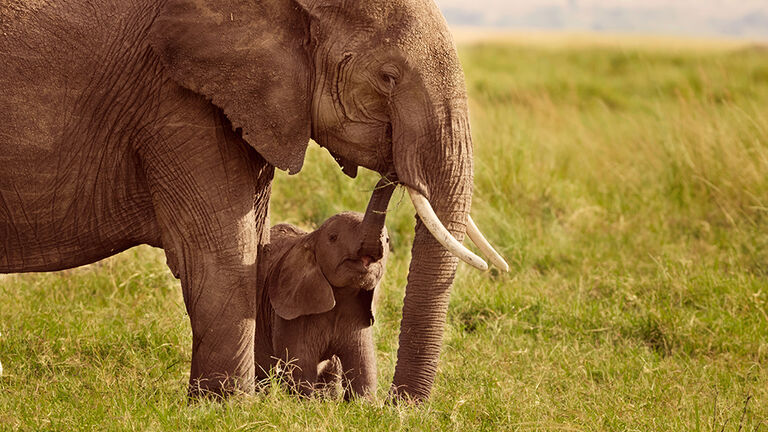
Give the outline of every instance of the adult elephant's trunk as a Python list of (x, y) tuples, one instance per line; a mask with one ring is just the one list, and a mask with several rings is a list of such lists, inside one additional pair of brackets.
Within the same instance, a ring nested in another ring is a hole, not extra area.
[[(426, 117), (438, 120), (439, 124), (425, 126), (416, 120), (408, 121), (401, 117), (402, 123), (394, 123), (395, 165), (401, 182), (409, 188), (412, 196), (423, 196), (447, 230), (459, 243), (463, 240), (470, 211), (473, 187), (472, 145), (465, 100), (450, 104), (442, 113)], [(404, 396), (420, 400), (429, 396), (436, 374), (450, 294), (450, 288), (454, 279), (458, 259), (442, 245), (430, 231), (424, 216), (419, 215), (417, 219), (415, 240), (413, 246), (402, 319), (397, 363), (392, 391), (396, 396)], [(406, 112), (414, 113), (412, 109), (404, 108)], [(430, 129), (435, 133), (423, 133)]]
[(384, 253), (385, 242), (381, 238), (384, 234), (386, 214), (389, 202), (396, 186), (394, 179), (394, 175), (383, 176), (375, 188), (366, 210), (362, 224), (362, 240), (358, 255), (362, 260), (370, 262), (377, 262), (383, 257)]

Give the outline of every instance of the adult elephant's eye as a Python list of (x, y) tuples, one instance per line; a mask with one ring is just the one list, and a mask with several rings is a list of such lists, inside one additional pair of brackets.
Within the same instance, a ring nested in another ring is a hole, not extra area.
[(331, 242), (335, 242), (337, 240), (338, 236), (337, 234), (331, 234), (329, 237), (329, 241)]
[(391, 64), (387, 64), (382, 67), (380, 71), (380, 77), (382, 81), (393, 88), (396, 86), (401, 76), (401, 73), (397, 66)]
[(392, 76), (384, 72), (382, 72), (380, 76), (381, 81), (383, 82), (385, 86), (389, 87), (390, 89), (394, 88), (397, 84), (397, 80)]

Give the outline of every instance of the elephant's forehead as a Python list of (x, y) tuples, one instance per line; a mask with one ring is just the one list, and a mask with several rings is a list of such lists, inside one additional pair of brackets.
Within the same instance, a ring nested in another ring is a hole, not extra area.
[(444, 96), (461, 98), (465, 96), (463, 72), (456, 51), (456, 47), (451, 33), (444, 18), (433, 0), (388, 0), (390, 1), (368, 3), (368, 12), (375, 21), (384, 23), (386, 38), (390, 44), (403, 52), (412, 66), (419, 70), (428, 88), (440, 89)]
[(364, 215), (360, 213), (356, 212), (343, 212), (338, 214), (337, 214), (327, 220), (323, 225), (326, 226), (332, 225), (341, 226), (347, 226), (352, 227), (357, 225), (361, 223), (363, 219)]

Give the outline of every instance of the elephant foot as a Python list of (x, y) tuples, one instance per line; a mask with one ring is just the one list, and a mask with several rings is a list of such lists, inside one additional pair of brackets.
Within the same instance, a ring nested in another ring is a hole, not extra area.
[(328, 360), (321, 362), (318, 366), (318, 379), (315, 388), (318, 395), (324, 398), (335, 400), (340, 398), (344, 392), (342, 386), (342, 377), (343, 371), (341, 363), (338, 357), (334, 355)]
[(200, 378), (190, 379), (188, 387), (188, 400), (193, 401), (204, 399), (217, 400), (223, 400), (231, 396), (241, 394), (251, 394), (254, 386), (246, 384), (239, 379), (222, 376), (217, 378)]

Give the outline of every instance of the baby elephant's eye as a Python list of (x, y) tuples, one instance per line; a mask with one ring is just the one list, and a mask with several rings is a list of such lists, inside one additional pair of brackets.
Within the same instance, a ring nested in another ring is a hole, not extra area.
[(329, 237), (329, 241), (331, 242), (335, 242), (337, 240), (338, 236), (337, 234), (331, 234)]
[(390, 243), (390, 239), (388, 236), (386, 239), (387, 244), (388, 243)]

